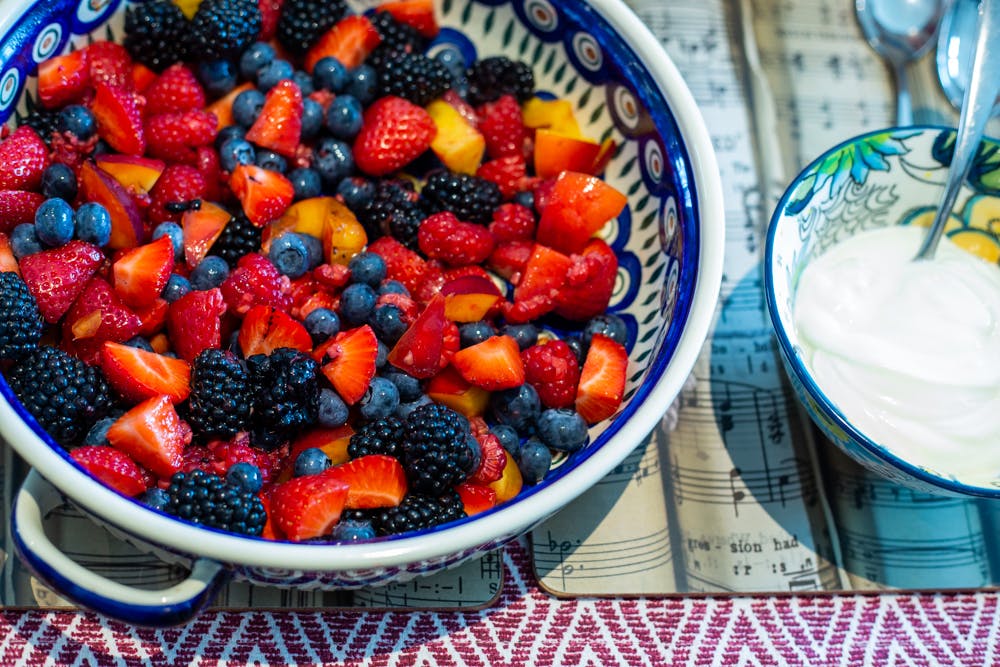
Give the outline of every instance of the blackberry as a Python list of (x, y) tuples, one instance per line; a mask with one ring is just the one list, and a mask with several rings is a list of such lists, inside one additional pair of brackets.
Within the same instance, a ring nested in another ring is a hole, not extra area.
[(455, 505), (456, 493), (452, 492), (441, 498), (414, 493), (407, 494), (398, 506), (375, 512), (371, 520), (377, 534), (381, 536), (394, 535), (434, 527), (466, 516), (459, 500)]
[(281, 8), (281, 14), (277, 27), (276, 37), (281, 45), (290, 53), (297, 56), (304, 55), (317, 39), (341, 19), (348, 12), (344, 0), (286, 0)]
[(404, 53), (423, 53), (428, 45), (428, 40), (413, 27), (398, 21), (388, 12), (377, 12), (370, 16), (371, 23), (381, 37), (380, 43), (368, 57), (366, 63), (378, 70), (384, 66), (385, 61), (395, 54)]
[(26, 125), (34, 129), (39, 136), (47, 145), (51, 144), (53, 133), (59, 132), (59, 112), (57, 111), (44, 109), (39, 107), (33, 109), (23, 117), (19, 118), (18, 125)]
[(42, 334), (44, 323), (35, 300), (22, 280), (13, 272), (0, 273), (0, 359), (19, 359), (37, 348)]
[(403, 464), (412, 492), (438, 497), (463, 481), (471, 471), (474, 463), (473, 452), (467, 440), (471, 437), (468, 421), (458, 413), (444, 406), (432, 403), (420, 407), (413, 411), (404, 422), (403, 451)]
[(317, 376), (319, 366), (309, 355), (292, 348), (278, 348), (269, 355), (253, 355), (247, 359), (253, 390), (252, 437), (255, 445), (269, 450), (292, 436), (302, 427), (315, 423), (318, 413), (319, 384)]
[(493, 212), (504, 200), (497, 185), (490, 181), (474, 176), (443, 170), (432, 172), (428, 178), (425, 186), (421, 192), (421, 200), (428, 213), (434, 213), (442, 211), (451, 211), (461, 220), (485, 225), (491, 221)]
[(197, 434), (209, 438), (228, 438), (248, 428), (251, 410), (249, 374), (234, 354), (217, 349), (205, 349), (195, 358), (191, 373), (188, 419)]
[(190, 24), (188, 35), (188, 46), (190, 57), (198, 61), (223, 60), (235, 61), (247, 47), (255, 41), (261, 29), (261, 15), (257, 2), (253, 0), (202, 0)]
[(402, 422), (395, 417), (391, 416), (376, 420), (363, 425), (351, 436), (347, 452), (351, 458), (358, 458), (362, 456), (373, 454), (381, 454), (401, 458), (404, 429)]
[(364, 227), (370, 241), (389, 233), (412, 250), (417, 247), (417, 229), (425, 216), (418, 204), (418, 197), (409, 181), (397, 180), (377, 181), (374, 195), (354, 212)]
[(98, 367), (93, 367), (57, 348), (45, 346), (31, 352), (12, 366), (7, 378), (8, 384), (24, 406), (56, 441), (67, 447), (77, 444), (89, 430), (93, 423), (106, 415), (112, 407), (112, 399), (106, 378)]
[(228, 484), (223, 478), (196, 468), (189, 473), (174, 473), (167, 491), (168, 501), (164, 510), (168, 513), (193, 523), (247, 535), (260, 535), (266, 522), (266, 513), (260, 498), (254, 493), (235, 485)]
[(236, 267), (238, 260), (246, 254), (259, 251), (261, 247), (262, 228), (252, 224), (241, 210), (237, 215), (230, 219), (217, 239), (211, 247), (208, 254), (218, 256), (225, 260), (231, 269)]
[(170, 0), (154, 0), (131, 6), (126, 12), (124, 46), (135, 61), (141, 63), (156, 72), (161, 72), (175, 62), (187, 60), (187, 38), (190, 28), (190, 22), (177, 5)]
[(388, 56), (377, 70), (379, 96), (393, 95), (404, 98), (421, 107), (425, 106), (448, 90), (451, 84), (451, 77), (446, 68), (437, 61), (419, 53), (413, 54), (398, 52)]
[(468, 69), (467, 74), (469, 85), (467, 96), (469, 103), (475, 106), (494, 101), (505, 94), (512, 94), (521, 102), (527, 101), (534, 93), (535, 85), (533, 72), (530, 66), (520, 61), (513, 61), (504, 56), (495, 56), (479, 60)]

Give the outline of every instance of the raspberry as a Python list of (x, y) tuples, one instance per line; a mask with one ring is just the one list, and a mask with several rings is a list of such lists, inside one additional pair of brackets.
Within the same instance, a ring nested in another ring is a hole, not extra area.
[(411, 294), (416, 294), (427, 279), (428, 273), (427, 262), (415, 252), (407, 248), (394, 238), (390, 237), (382, 237), (369, 245), (368, 252), (372, 252), (381, 256), (387, 265), (387, 277), (403, 284)]
[(280, 274), (268, 259), (257, 253), (250, 253), (240, 258), (235, 268), (221, 286), (221, 290), (229, 311), (234, 314), (243, 315), (255, 305), (266, 305), (286, 312), (290, 308), (292, 301), (290, 293), (291, 283), (289, 278)]
[(526, 207), (518, 204), (508, 203), (497, 208), (493, 215), (493, 220), (489, 226), (489, 231), (497, 242), (528, 240), (534, 239), (536, 224), (533, 212)]
[(550, 408), (570, 407), (574, 404), (580, 373), (578, 360), (569, 345), (560, 339), (543, 344), (536, 345), (524, 350), (521, 354), (525, 369), (525, 380), (535, 388), (543, 405)]
[(176, 113), (202, 109), (206, 102), (204, 90), (191, 70), (183, 64), (178, 63), (167, 68), (144, 92), (147, 101), (146, 114), (150, 116), (167, 113)]
[(485, 139), (487, 155), (492, 158), (497, 158), (512, 155), (523, 156), (524, 144), (527, 137), (527, 132), (523, 124), (521, 108), (516, 98), (511, 94), (502, 95), (498, 100), (481, 105), (477, 110), (479, 121), (478, 129)]
[(144, 127), (148, 153), (152, 156), (171, 162), (190, 164), (197, 164), (198, 157), (197, 148), (211, 144), (217, 132), (217, 120), (214, 114), (200, 110), (177, 113), (165, 113), (148, 117), (145, 122)]
[(441, 212), (430, 216), (424, 220), (419, 229), (418, 240), (421, 251), (430, 258), (440, 260), (454, 266), (478, 264), (488, 258), (493, 249), (493, 239), (488, 230), (479, 225), (459, 221), (453, 213)]
[(509, 199), (519, 192), (529, 190), (535, 178), (528, 178), (525, 160), (522, 156), (511, 154), (483, 163), (476, 172), (477, 177), (493, 183), (498, 187), (503, 199)]
[(167, 166), (157, 180), (150, 193), (151, 199), (148, 214), (150, 220), (154, 225), (167, 221), (179, 221), (181, 214), (186, 206), (192, 201), (204, 197), (206, 184), (202, 175), (195, 167), (184, 165), (173, 164)]

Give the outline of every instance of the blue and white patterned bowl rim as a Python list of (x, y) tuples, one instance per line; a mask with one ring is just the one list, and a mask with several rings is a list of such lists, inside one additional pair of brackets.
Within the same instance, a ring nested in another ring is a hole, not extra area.
[[(47, 448), (17, 448), (32, 465), (70, 497), (136, 535), (190, 553), (253, 566), (357, 568), (405, 563), (487, 543), (514, 528), (526, 529), (578, 495), (619, 463), (656, 424), (692, 369), (711, 322), (721, 281), (724, 228), (721, 185), (710, 138), (695, 104), (679, 73), (650, 32), (620, 0), (517, 0), (513, 9), (532, 35), (543, 42), (565, 41), (567, 54), (577, 73), (590, 83), (601, 83), (614, 74), (604, 54), (621, 54), (620, 62), (627, 63), (630, 89), (619, 88), (633, 94), (649, 114), (661, 139), (670, 140), (661, 150), (657, 141), (647, 141), (644, 151), (666, 156), (661, 173), (652, 175), (640, 159), (643, 179), (673, 173), (679, 217), (686, 221), (677, 299), (668, 336), (647, 365), (647, 378), (612, 424), (570, 464), (554, 469), (542, 484), (522, 491), (517, 501), (442, 527), (361, 544), (299, 544), (240, 537), (185, 522), (118, 495), (84, 473), (17, 402), (6, 382), (0, 379), (0, 416), (8, 442), (46, 442)], [(0, 44), (0, 123), (8, 119), (37, 63), (62, 51), (72, 36), (91, 33), (119, 9), (123, 1), (55, 0), (36, 4), (12, 22)], [(568, 36), (560, 16), (589, 29)], [(626, 136), (638, 128), (612, 113), (616, 123)], [(494, 7), (513, 3), (502, 0), (473, 0), (472, 4)], [(254, 540), (255, 548), (248, 553), (247, 540)], [(657, 75), (641, 64), (650, 62)], [(457, 0), (442, 0), (444, 5), (455, 5)], [(461, 34), (450, 30), (442, 32), (453, 37)], [(653, 187), (666, 187), (653, 179)]]

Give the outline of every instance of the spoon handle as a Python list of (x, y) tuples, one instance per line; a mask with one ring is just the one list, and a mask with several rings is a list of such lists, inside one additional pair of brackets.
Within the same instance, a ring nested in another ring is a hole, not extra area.
[(971, 74), (964, 98), (959, 121), (954, 152), (944, 191), (932, 225), (917, 254), (915, 259), (929, 259), (933, 257), (958, 194), (976, 154), (1000, 88), (1000, 58), (988, 56), (990, 46), (1000, 46), (996, 39), (1000, 36), (1000, 0), (981, 0), (979, 8), (979, 27), (971, 64)]
[(896, 84), (897, 96), (897, 109), (896, 124), (899, 128), (913, 125), (913, 116), (912, 101), (909, 86), (907, 67), (906, 63), (900, 63), (894, 67), (894, 75)]

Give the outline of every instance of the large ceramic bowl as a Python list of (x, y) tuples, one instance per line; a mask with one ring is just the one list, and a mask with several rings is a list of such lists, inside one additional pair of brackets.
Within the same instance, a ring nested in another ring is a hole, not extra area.
[[(678, 393), (706, 337), (720, 285), (724, 234), (721, 188), (711, 142), (695, 103), (674, 65), (644, 25), (618, 0), (486, 0), (470, 1), (444, 0), (436, 7), (443, 29), (432, 50), (451, 42), (468, 57), (503, 54), (532, 63), (540, 90), (572, 101), (588, 135), (614, 138), (622, 147), (607, 168), (606, 178), (628, 197), (628, 207), (603, 233), (620, 258), (620, 271), (611, 309), (628, 323), (630, 360), (625, 401), (616, 417), (592, 429), (590, 446), (559, 463), (544, 480), (504, 506), (438, 529), (361, 544), (342, 545), (294, 544), (239, 537), (185, 523), (121, 496), (87, 476), (40, 428), (18, 403), (5, 383), (0, 383), (0, 432), (39, 473), (90, 515), (128, 539), (194, 565), (190, 580), (169, 590), (149, 593), (112, 584), (74, 564), (47, 542), (39, 521), (53, 495), (36, 475), (21, 491), (14, 513), (15, 542), (28, 565), (53, 586), (80, 603), (133, 622), (159, 624), (185, 620), (210, 598), (213, 588), (228, 575), (258, 583), (292, 587), (355, 587), (389, 582), (428, 573), (492, 550), (521, 534), (589, 488), (626, 457), (649, 432)], [(36, 63), (88, 38), (120, 35), (124, 8), (121, 0), (52, 0), (44, 2), (6, 2), (0, 53), (0, 113), (4, 119), (32, 96)]]
[[(805, 267), (832, 247), (860, 233), (893, 225), (930, 225), (939, 200), (954, 144), (954, 129), (932, 127), (887, 129), (850, 139), (820, 156), (793, 181), (779, 204), (770, 223), (765, 253), (765, 288), (768, 307), (784, 364), (796, 393), (813, 420), (833, 443), (871, 470), (906, 486), (937, 494), (970, 495), (1000, 498), (1000, 466), (985, 465), (987, 457), (954, 457), (949, 470), (919, 462), (900, 442), (894, 446), (876, 441), (852, 423), (815, 380), (804, 357), (802, 344), (794, 324), (793, 314), (799, 279)], [(957, 245), (993, 263), (1000, 263), (1000, 163), (996, 162), (997, 141), (985, 139), (944, 233)]]

